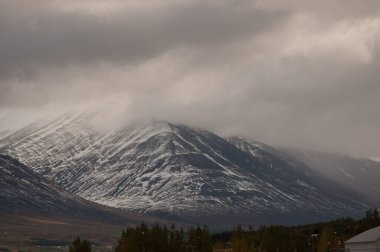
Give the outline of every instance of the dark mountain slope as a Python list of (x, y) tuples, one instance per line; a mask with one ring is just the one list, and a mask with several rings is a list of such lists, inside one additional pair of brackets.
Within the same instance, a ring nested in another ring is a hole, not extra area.
[(97, 121), (99, 114), (92, 111), (83, 111), (64, 115), (56, 119), (36, 122), (22, 129), (2, 140), (2, 151), (18, 158), (58, 185), (89, 200), (134, 211), (200, 223), (208, 223), (228, 225), (238, 223), (274, 223), (295, 224), (328, 219), (345, 216), (359, 216), (372, 205), (363, 198), (354, 196), (353, 191), (330, 188), (331, 182), (306, 165), (287, 155), (274, 154), (275, 149), (259, 148), (251, 143), (237, 139), (225, 139), (207, 131), (160, 121), (130, 125), (126, 127), (107, 131), (96, 131), (91, 122)]
[(83, 199), (70, 193), (63, 189), (59, 188), (18, 161), (6, 155), (0, 155), (0, 214), (11, 214), (21, 216), (34, 216), (67, 218), (78, 218), (82, 220), (103, 222), (104, 223), (116, 223), (123, 225), (137, 223), (145, 219), (149, 222), (154, 222), (151, 218), (104, 206)]
[(364, 195), (380, 207), (380, 186), (379, 182), (380, 178), (380, 163), (369, 159), (361, 158), (355, 158), (338, 154), (317, 152), (313, 151), (300, 151), (288, 149), (283, 149), (284, 152), (303, 163), (306, 164), (314, 170), (319, 172), (324, 176), (329, 178), (339, 185), (343, 185)]

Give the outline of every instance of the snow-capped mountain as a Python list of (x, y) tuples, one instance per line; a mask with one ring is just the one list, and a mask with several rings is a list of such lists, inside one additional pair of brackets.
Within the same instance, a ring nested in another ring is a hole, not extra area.
[(330, 178), (335, 182), (341, 185), (343, 185), (368, 197), (373, 202), (380, 206), (380, 187), (379, 183), (380, 175), (380, 162), (368, 159), (351, 157), (337, 154), (316, 152), (314, 151), (300, 151), (288, 149), (284, 149), (282, 150), (320, 173), (324, 176)]
[(139, 216), (135, 214), (124, 211), (120, 211), (92, 202), (88, 201), (65, 190), (58, 187), (32, 170), (28, 167), (16, 160), (6, 155), (0, 155), (0, 214), (3, 213), (21, 215), (26, 215), (60, 217), (80, 218), (86, 220), (94, 220), (109, 223), (127, 224), (128, 223), (137, 223), (143, 219), (143, 216)]
[(161, 121), (153, 121), (121, 127), (106, 131), (93, 128), (93, 122), (105, 115), (95, 111), (84, 110), (74, 113), (68, 113), (53, 120), (37, 121), (1, 140), (0, 147), (1, 151), (19, 159), (60, 186), (89, 200), (134, 211), (208, 223), (219, 220), (226, 222), (226, 216), (231, 223), (242, 222), (271, 223), (299, 223), (351, 215), (358, 216), (371, 206), (364, 198), (345, 188), (336, 186), (313, 169), (276, 149), (238, 138), (230, 138), (226, 139), (207, 131)]

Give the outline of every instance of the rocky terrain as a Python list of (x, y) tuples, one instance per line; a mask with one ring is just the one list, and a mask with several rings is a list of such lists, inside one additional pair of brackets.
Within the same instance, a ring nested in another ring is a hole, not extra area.
[(20, 160), (57, 185), (88, 200), (114, 207), (122, 208), (136, 212), (171, 218), (178, 220), (213, 224), (223, 222), (238, 223), (272, 223), (295, 224), (348, 216), (359, 216), (374, 204), (373, 198), (364, 196), (366, 191), (345, 185), (345, 180), (338, 184), (334, 178), (288, 150), (274, 148), (264, 144), (240, 138), (224, 138), (208, 131), (162, 121), (146, 121), (112, 129), (100, 130), (93, 126), (105, 115), (101, 111), (81, 110), (53, 118), (34, 122), (2, 139), (0, 143), (0, 151)]

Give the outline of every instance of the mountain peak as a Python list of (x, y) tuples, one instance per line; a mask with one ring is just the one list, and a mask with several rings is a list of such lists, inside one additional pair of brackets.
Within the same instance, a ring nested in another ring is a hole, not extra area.
[(332, 184), (305, 165), (279, 150), (263, 144), (239, 138), (223, 138), (211, 132), (161, 120), (142, 120), (111, 131), (96, 131), (91, 126), (93, 117), (83, 112), (58, 118), (48, 123), (30, 125), (9, 137), (10, 144), (4, 146), (3, 151), (19, 158), (36, 171), (50, 179), (60, 186), (87, 199), (111, 206), (120, 207), (139, 212), (205, 221), (209, 219), (230, 217), (232, 222), (241, 219), (263, 223), (277, 221), (285, 224), (291, 215), (294, 219), (293, 223), (298, 223), (337, 217), (348, 214), (360, 215), (369, 205), (360, 198), (351, 199), (346, 193), (329, 188)]

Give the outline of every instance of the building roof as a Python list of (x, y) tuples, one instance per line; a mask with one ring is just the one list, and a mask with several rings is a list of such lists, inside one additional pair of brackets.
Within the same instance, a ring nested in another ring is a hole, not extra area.
[(345, 242), (347, 244), (355, 243), (374, 242), (380, 240), (380, 226), (376, 227), (361, 233), (353, 237)]

